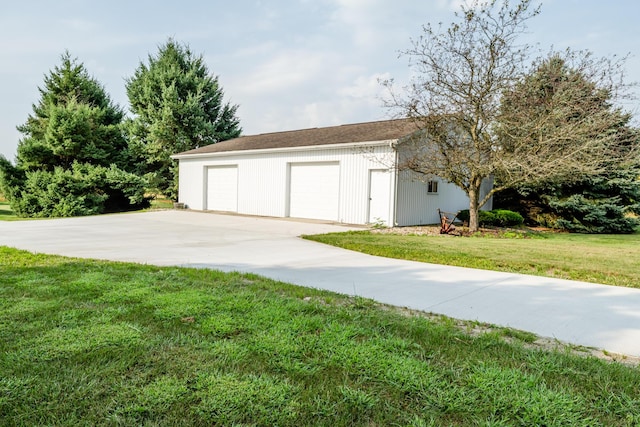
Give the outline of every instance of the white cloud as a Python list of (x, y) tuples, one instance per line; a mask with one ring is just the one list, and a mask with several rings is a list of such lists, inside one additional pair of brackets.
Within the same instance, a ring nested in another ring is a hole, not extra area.
[(446, 2), (447, 3), (447, 8), (449, 11), (453, 11), (455, 12), (460, 11), (463, 6), (467, 7), (468, 8), (471, 4), (472, 3), (468, 0), (450, 0)]
[(323, 71), (331, 60), (323, 53), (303, 50), (283, 50), (262, 64), (257, 64), (247, 73), (233, 78), (236, 88), (240, 92), (258, 95), (266, 93), (277, 94), (285, 90), (290, 90), (305, 83), (322, 84), (322, 78)]
[(351, 36), (355, 44), (360, 47), (369, 47), (375, 45), (377, 37), (380, 32), (378, 29), (379, 26), (374, 11), (379, 9), (379, 0), (335, 0), (335, 11), (331, 18), (338, 24), (345, 27), (351, 32)]
[(341, 88), (338, 92), (339, 95), (346, 96), (352, 98), (378, 102), (383, 90), (383, 88), (380, 82), (391, 78), (390, 73), (377, 73), (366, 76), (359, 76), (353, 81), (351, 85)]
[(424, 11), (426, 7), (417, 2), (410, 0), (397, 0), (393, 2), (382, 0), (332, 0), (334, 11), (331, 17), (333, 27), (344, 33), (347, 38), (359, 49), (380, 50), (381, 47), (407, 41), (409, 37), (414, 31), (414, 21), (418, 15), (418, 11)]
[(257, 56), (261, 57), (270, 54), (274, 53), (280, 46), (276, 41), (271, 40), (267, 40), (256, 44), (243, 46), (232, 53), (233, 57), (237, 59), (251, 58), (255, 58)]

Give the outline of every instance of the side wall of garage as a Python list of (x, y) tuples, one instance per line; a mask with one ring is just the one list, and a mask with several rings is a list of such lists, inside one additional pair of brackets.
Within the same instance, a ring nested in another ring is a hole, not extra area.
[[(319, 219), (355, 224), (374, 222), (369, 213), (375, 212), (375, 221), (391, 226), (394, 219), (396, 173), (388, 172), (395, 154), (387, 141), (367, 146), (318, 147), (204, 154), (192, 157), (180, 158), (179, 201), (196, 210), (225, 210), (243, 214), (278, 217), (295, 217)], [(233, 210), (234, 190), (237, 204)]]
[[(398, 226), (437, 224), (439, 220), (438, 209), (448, 212), (456, 212), (469, 207), (469, 199), (460, 188), (437, 177), (429, 179), (417, 176), (409, 171), (401, 171), (398, 176), (397, 216), (396, 221)], [(429, 181), (436, 182), (430, 186)]]
[[(465, 192), (457, 186), (438, 177), (427, 178), (416, 174), (410, 171), (402, 171), (398, 173), (396, 219), (396, 225), (401, 226), (435, 224), (440, 221), (438, 210), (454, 213), (464, 209), (469, 209), (469, 199)], [(481, 190), (481, 198), (491, 190), (493, 184), (492, 180), (484, 180)], [(482, 207), (483, 210), (491, 210), (493, 200), (489, 198), (489, 202)]]

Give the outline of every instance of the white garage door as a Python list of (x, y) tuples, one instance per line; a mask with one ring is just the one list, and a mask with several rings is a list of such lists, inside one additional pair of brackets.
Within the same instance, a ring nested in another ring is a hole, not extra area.
[(291, 164), (290, 169), (290, 204), (289, 217), (318, 219), (338, 221), (339, 181), (339, 163), (327, 163)]
[(215, 210), (222, 211), (237, 212), (238, 202), (238, 182), (237, 165), (231, 166), (211, 167), (207, 168), (207, 185), (206, 210)]

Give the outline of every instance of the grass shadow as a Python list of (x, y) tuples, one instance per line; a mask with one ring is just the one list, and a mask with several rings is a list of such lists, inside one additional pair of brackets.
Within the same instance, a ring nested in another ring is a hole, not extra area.
[(17, 217), (13, 210), (11, 208), (8, 202), (4, 201), (0, 201), (0, 220), (12, 219), (16, 219)]

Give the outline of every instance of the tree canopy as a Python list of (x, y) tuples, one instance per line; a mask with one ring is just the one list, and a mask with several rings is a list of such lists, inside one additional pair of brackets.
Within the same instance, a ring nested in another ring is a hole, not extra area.
[(160, 47), (157, 55), (148, 57), (148, 64), (140, 63), (133, 76), (127, 80), (126, 87), (133, 117), (128, 126), (131, 146), (140, 160), (140, 172), (146, 174), (158, 190), (174, 200), (177, 196), (177, 163), (170, 158), (172, 154), (208, 145), (239, 136), (241, 131), (236, 113), (238, 106), (223, 102), (224, 94), (217, 77), (210, 73), (202, 57), (193, 54), (189, 47), (170, 39)]
[(412, 42), (413, 47), (403, 53), (410, 58), (410, 66), (414, 72), (413, 82), (401, 94), (394, 91), (392, 81), (385, 82), (391, 90), (392, 97), (388, 104), (402, 115), (413, 119), (422, 131), (404, 143), (404, 160), (399, 167), (411, 170), (426, 177), (438, 176), (463, 189), (470, 198), (470, 230), (478, 229), (478, 209), (491, 199), (492, 191), (481, 196), (481, 185), (496, 172), (498, 155), (492, 130), (499, 112), (501, 95), (522, 72), (528, 51), (527, 46), (517, 44), (517, 40), (526, 28), (526, 21), (538, 14), (538, 9), (532, 9), (530, 0), (522, 0), (512, 8), (509, 2), (493, 0), (489, 2), (476, 1), (455, 14), (455, 20), (448, 29), (424, 25), (422, 36)]
[(61, 57), (61, 65), (55, 67), (44, 79), (44, 87), (39, 88), (40, 96), (39, 102), (33, 105), (33, 113), (18, 129), (24, 136), (19, 142), (16, 161), (18, 167), (27, 170), (53, 169), (57, 165), (68, 169), (74, 161), (109, 166), (112, 162), (122, 166), (126, 166), (127, 143), (119, 126), (124, 116), (123, 109), (113, 103), (101, 84), (89, 75), (83, 64), (78, 62), (67, 52)]
[[(544, 225), (581, 232), (613, 233), (633, 232), (638, 222), (627, 214), (640, 212), (640, 160), (637, 155), (640, 144), (640, 132), (630, 126), (632, 116), (612, 103), (613, 93), (617, 88), (609, 79), (613, 64), (605, 60), (593, 60), (589, 54), (563, 56), (554, 54), (538, 63), (532, 72), (526, 76), (504, 94), (497, 133), (501, 149), (509, 154), (503, 157), (509, 164), (501, 170), (510, 175), (497, 177), (498, 181), (510, 182), (519, 196), (517, 205), (531, 220)], [(608, 76), (606, 81), (598, 81), (598, 76)]]
[[(393, 95), (387, 104), (402, 115), (413, 119), (421, 130), (404, 142), (401, 168), (411, 170), (428, 179), (438, 176), (460, 187), (469, 197), (470, 231), (478, 229), (478, 211), (495, 193), (527, 182), (560, 180), (603, 170), (605, 157), (610, 164), (622, 164), (632, 158), (635, 148), (625, 142), (625, 136), (618, 133), (628, 116), (611, 106), (625, 85), (620, 78), (621, 69), (611, 62), (590, 60), (590, 53), (576, 54), (590, 69), (590, 74), (583, 73), (584, 78), (580, 79), (570, 73), (565, 76), (574, 84), (564, 86), (552, 104), (538, 105), (545, 99), (528, 92), (542, 89), (533, 87), (531, 80), (538, 78), (529, 71), (530, 47), (518, 40), (526, 29), (526, 22), (539, 13), (541, 9), (532, 7), (532, 0), (521, 0), (516, 4), (506, 0), (475, 1), (464, 4), (449, 28), (425, 26), (422, 34), (404, 54), (409, 56), (414, 78), (403, 93), (393, 89), (393, 81), (386, 82)], [(541, 64), (555, 64), (553, 53), (550, 60), (543, 59), (534, 63), (534, 70)], [(481, 192), (483, 183), (494, 179), (496, 183), (489, 191)], [(588, 119), (596, 111), (597, 117)]]
[(4, 158), (0, 162), (0, 186), (15, 212), (21, 216), (73, 216), (131, 209), (144, 205), (144, 180), (131, 172), (132, 166), (127, 146), (121, 127), (123, 110), (113, 103), (100, 83), (89, 75), (83, 64), (72, 58), (68, 52), (62, 55), (61, 64), (46, 74), (38, 103), (33, 105), (33, 112), (18, 129), (24, 136), (19, 142), (15, 167)]

